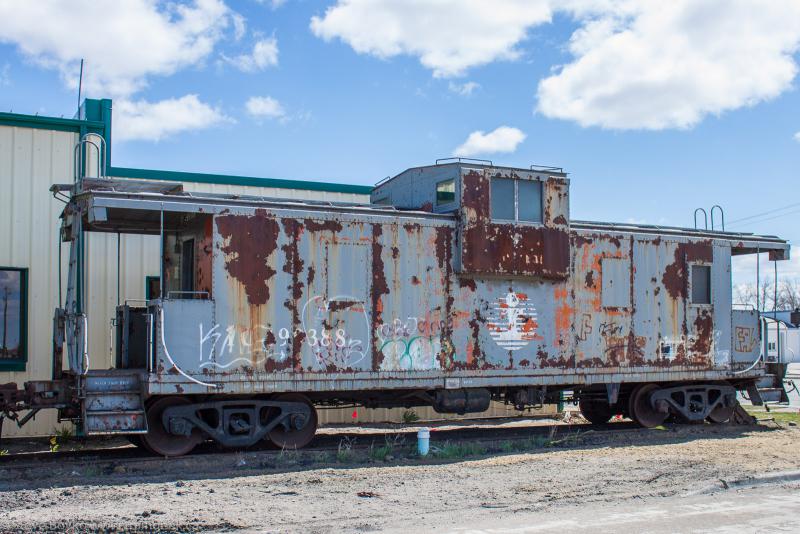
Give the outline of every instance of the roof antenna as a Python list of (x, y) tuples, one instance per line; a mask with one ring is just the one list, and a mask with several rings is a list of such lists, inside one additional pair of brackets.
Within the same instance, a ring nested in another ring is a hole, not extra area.
[(77, 118), (80, 119), (81, 96), (82, 88), (82, 82), (83, 72), (84, 60), (85, 59), (81, 58), (80, 65), (79, 83), (78, 92), (78, 103)]

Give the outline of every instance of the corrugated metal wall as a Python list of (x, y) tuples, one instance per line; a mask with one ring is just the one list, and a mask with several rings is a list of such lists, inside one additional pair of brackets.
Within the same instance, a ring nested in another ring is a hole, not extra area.
[[(51, 377), (51, 362), (52, 315), (57, 303), (57, 249), (60, 214), (63, 204), (53, 198), (49, 191), (50, 184), (72, 181), (72, 152), (78, 136), (73, 133), (27, 128), (0, 126), (0, 220), (0, 266), (28, 268), (28, 364), (25, 372), (0, 372), (0, 383), (11, 382), (21, 383), (33, 379), (47, 379)], [(54, 412), (42, 412), (24, 429), (25, 435), (48, 433), (56, 424)], [(6, 422), (3, 435), (17, 434), (14, 423)]]

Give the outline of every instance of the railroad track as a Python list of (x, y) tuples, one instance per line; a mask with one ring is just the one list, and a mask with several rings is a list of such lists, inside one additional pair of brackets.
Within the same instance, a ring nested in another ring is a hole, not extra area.
[[(0, 457), (0, 471), (19, 472), (48, 469), (48, 466), (66, 467), (80, 467), (91, 466), (100, 471), (108, 471), (118, 466), (122, 466), (144, 472), (150, 467), (160, 467), (199, 464), (215, 465), (221, 467), (233, 458), (240, 463), (269, 463), (287, 453), (264, 445), (238, 451), (218, 448), (210, 442), (199, 447), (192, 453), (183, 457), (169, 458), (154, 456), (132, 445), (98, 449), (51, 452), (15, 453)], [(471, 443), (486, 444), (527, 439), (544, 436), (552, 436), (557, 439), (592, 431), (599, 432), (621, 432), (640, 429), (633, 422), (616, 422), (600, 426), (588, 424), (563, 424), (516, 426), (491, 426), (432, 428), (431, 437), (432, 447), (450, 441), (467, 441)], [(365, 450), (372, 446), (382, 446), (387, 438), (392, 439), (398, 435), (402, 436), (406, 445), (413, 446), (416, 440), (416, 429), (399, 428), (395, 430), (382, 429), (372, 432), (355, 432), (344, 430), (340, 432), (320, 433), (309, 446), (299, 450), (296, 454), (309, 457), (315, 453), (337, 452), (342, 444), (353, 450)]]

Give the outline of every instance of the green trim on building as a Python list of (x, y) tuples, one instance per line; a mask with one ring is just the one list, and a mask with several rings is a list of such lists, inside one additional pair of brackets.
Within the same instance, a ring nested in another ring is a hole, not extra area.
[(110, 167), (107, 173), (109, 177), (185, 182), (278, 188), (369, 195), (373, 188), (366, 186), (309, 181), (224, 175), (171, 171)]
[(16, 271), (20, 272), (20, 293), (21, 297), (20, 308), (20, 315), (21, 319), (19, 345), (19, 354), (17, 358), (11, 359), (0, 359), (0, 372), (21, 372), (26, 370), (26, 366), (28, 359), (28, 302), (29, 298), (28, 289), (28, 269), (16, 267), (0, 267), (0, 270), (12, 271)]
[(30, 128), (80, 133), (83, 131), (103, 134), (106, 126), (104, 122), (89, 120), (70, 119), (0, 112), (0, 126), (6, 126)]

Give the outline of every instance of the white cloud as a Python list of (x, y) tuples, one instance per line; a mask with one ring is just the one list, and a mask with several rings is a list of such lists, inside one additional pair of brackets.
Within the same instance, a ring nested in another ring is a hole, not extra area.
[(200, 64), (209, 56), (229, 25), (232, 12), (221, 0), (196, 0), (190, 3), (157, 3), (152, 0), (130, 0), (103, 7), (93, 0), (78, 0), (70, 2), (55, 0), (38, 0), (34, 2), (0, 1), (0, 42), (15, 44), (23, 55), (43, 67), (57, 70), (68, 87), (77, 87), (79, 60), (85, 57), (84, 87), (88, 95), (123, 97), (129, 96), (145, 87), (150, 76), (168, 76), (183, 68)]
[(222, 56), (224, 60), (244, 72), (256, 72), (278, 64), (278, 57), (279, 53), (277, 41), (274, 37), (258, 40), (255, 44), (251, 53), (240, 55), (234, 57)]
[(709, 114), (715, 115), (773, 98), (789, 88), (799, 68), (792, 56), (800, 46), (800, 3), (796, 0), (774, 0), (767, 2), (756, 0), (673, 0), (669, 2), (639, 2), (623, 0), (603, 2), (575, 2), (570, 7), (582, 25), (571, 37), (569, 48), (575, 59), (538, 84), (538, 111), (548, 117), (577, 121), (580, 125), (619, 129), (691, 128)]
[(619, 129), (689, 128), (706, 117), (769, 100), (789, 89), (798, 71), (795, 55), (800, 47), (800, 0), (674, 0), (667, 2), (632, 0), (412, 0), (339, 0), (322, 14), (311, 18), (311, 29), (316, 36), (326, 40), (340, 39), (358, 52), (386, 59), (400, 55), (414, 56), (437, 77), (461, 76), (470, 68), (501, 60), (517, 59), (520, 45), (533, 27), (550, 22), (554, 14), (561, 13), (574, 17), (578, 25), (567, 46), (574, 58), (539, 83), (537, 110), (548, 117), (575, 121), (582, 125)]
[(182, 97), (153, 102), (142, 100), (135, 101), (121, 100), (114, 103), (113, 139), (117, 141), (138, 140), (158, 141), (162, 139), (181, 132), (209, 128), (232, 120), (219, 109), (203, 102), (194, 94), (188, 94)]
[(794, 136), (795, 141), (799, 142), (800, 144), (800, 132), (796, 132)]
[(248, 114), (256, 118), (262, 118), (282, 120), (286, 119), (286, 111), (279, 101), (269, 96), (253, 96), (246, 101), (245, 106)]
[(469, 68), (500, 60), (509, 60), (518, 57), (517, 44), (525, 38), (529, 27), (551, 20), (551, 11), (547, 0), (440, 0), (435, 2), (428, 0), (339, 0), (336, 5), (328, 8), (322, 16), (312, 16), (310, 27), (315, 35), (326, 40), (341, 39), (357, 52), (387, 58), (403, 54), (418, 56), (421, 63), (439, 77), (459, 76)]
[(448, 87), (450, 91), (457, 94), (461, 96), (468, 97), (472, 95), (475, 91), (481, 88), (481, 85), (473, 81), (469, 81), (461, 84), (450, 81), (448, 84)]
[(520, 143), (526, 138), (526, 134), (520, 130), (516, 128), (505, 126), (501, 126), (490, 132), (478, 131), (472, 132), (468, 137), (466, 141), (453, 152), (453, 156), (469, 157), (477, 155), (481, 155), (497, 153), (510, 153), (515, 151)]

